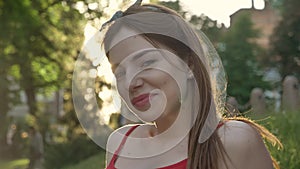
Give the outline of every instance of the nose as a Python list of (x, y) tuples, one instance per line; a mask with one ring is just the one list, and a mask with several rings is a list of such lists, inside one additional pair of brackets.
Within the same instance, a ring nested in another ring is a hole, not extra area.
[(137, 76), (135, 77), (130, 81), (128, 82), (129, 84), (129, 91), (131, 92), (135, 92), (140, 89), (143, 85), (144, 83), (143, 79)]

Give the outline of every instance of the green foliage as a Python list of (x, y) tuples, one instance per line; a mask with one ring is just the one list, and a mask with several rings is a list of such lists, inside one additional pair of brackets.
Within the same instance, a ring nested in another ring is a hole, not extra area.
[(271, 2), (272, 7), (273, 7), (277, 9), (281, 10), (281, 6), (282, 6), (284, 0), (269, 0), (270, 4)]
[(63, 167), (63, 169), (104, 169), (105, 165), (105, 152), (103, 151), (101, 152), (97, 155), (91, 157), (86, 160), (83, 161), (75, 165), (67, 166), (68, 167)]
[(270, 58), (274, 63), (274, 65), (278, 67), (283, 78), (287, 75), (293, 74), (299, 78), (300, 76), (300, 46), (299, 48), (300, 40), (300, 13), (299, 11), (300, 1), (296, 0), (286, 0), (282, 2), (281, 11), (282, 18), (275, 29), (271, 38), (271, 49)]
[(269, 144), (269, 149), (272, 155), (279, 163), (281, 168), (286, 169), (284, 168), (293, 169), (300, 169), (300, 151), (299, 153), (300, 147), (299, 143), (300, 141), (300, 131), (299, 133), (300, 125), (299, 121), (300, 117), (300, 110), (295, 112), (286, 112), (270, 113), (263, 116), (270, 117), (262, 121), (262, 117), (258, 117), (254, 116), (253, 118), (258, 120), (257, 121), (271, 131), (281, 141), (283, 145), (283, 149), (279, 150)]
[(215, 47), (218, 42), (219, 42), (222, 32), (221, 31), (221, 27), (218, 27), (218, 26), (217, 22), (212, 20), (208, 17), (202, 14), (201, 16), (193, 15), (192, 15), (190, 19), (190, 23), (196, 27), (196, 29), (200, 30), (205, 33), (205, 34), (206, 35)]
[(219, 48), (218, 50), (224, 65), (228, 78), (228, 94), (237, 98), (237, 99), (240, 104), (245, 104), (249, 100), (249, 96), (253, 88), (257, 87), (264, 88), (268, 87), (267, 83), (262, 81), (262, 76), (260, 73), (258, 64), (256, 59), (261, 53), (262, 49), (256, 44), (253, 41), (254, 38), (258, 37), (259, 33), (258, 30), (253, 29), (253, 24), (248, 13), (244, 13), (237, 18), (236, 21), (224, 35), (223, 44), (224, 48)]
[(15, 160), (7, 162), (1, 162), (0, 160), (0, 168), (3, 169), (26, 169), (29, 162), (29, 160), (27, 159), (18, 159), (16, 160)]
[(279, 138), (284, 146), (283, 150), (280, 152), (272, 150), (272, 154), (273, 153), (275, 158), (279, 161), (282, 168), (285, 168), (296, 169), (300, 168), (300, 151), (299, 153), (300, 147), (299, 143), (300, 141), (300, 134), (299, 130), (300, 126), (299, 120), (300, 116), (299, 111), (298, 112), (294, 112), (282, 113), (275, 115), (272, 119), (271, 117), (270, 127), (272, 132), (277, 133)]
[[(49, 118), (45, 111), (45, 105), (43, 105), (36, 99), (38, 94), (46, 96), (62, 88), (67, 88), (66, 91), (71, 91), (71, 81), (74, 63), (81, 48), (84, 36), (83, 37), (84, 26), (88, 19), (99, 18), (102, 14), (101, 4), (97, 9), (92, 10), (87, 7), (89, 3), (98, 2), (91, 0), (82, 1), (78, 0), (59, 1), (55, 0), (41, 0), (37, 1), (23, 0), (6, 1), (0, 0), (0, 18), (1, 22), (0, 27), (0, 91), (1, 95), (0, 102), (0, 154), (6, 154), (6, 152), (2, 152), (2, 147), (6, 147), (5, 138), (5, 133), (7, 129), (7, 121), (6, 116), (8, 111), (16, 105), (20, 103), (20, 91), (25, 92), (27, 102), (22, 104), (27, 104), (29, 108), (29, 112), (32, 116), (34, 125), (40, 126), (42, 132), (49, 131)], [(80, 1), (83, 3), (86, 10), (81, 14), (76, 7), (76, 3)], [(65, 109), (66, 113), (73, 113), (72, 108), (66, 107), (70, 109)], [(69, 119), (65, 121), (72, 123), (73, 119)], [(71, 100), (70, 96), (67, 100), (67, 102)]]
[[(0, 61), (1, 65), (4, 69), (10, 71), (0, 71), (0, 75), (5, 79), (12, 79), (5, 85), (9, 93), (12, 89), (8, 87), (12, 84), (18, 87), (14, 90), (21, 90), (25, 91), (28, 101), (29, 111), (34, 116), (37, 110), (36, 99), (36, 94), (51, 90), (54, 91), (59, 87), (63, 87), (66, 74), (72, 70), (72, 64), (77, 56), (77, 51), (80, 49), (83, 38), (82, 34), (83, 30), (83, 16), (75, 9), (70, 7), (74, 2), (70, 2), (70, 6), (64, 5), (59, 1), (31, 1), (27, 0), (5, 1), (0, 0), (1, 4), (0, 18), (1, 22), (0, 29), (2, 30), (0, 33)], [(5, 100), (5, 104), (13, 103), (9, 100)], [(9, 108), (3, 111), (4, 115)]]
[[(268, 143), (269, 150), (274, 158), (278, 161), (282, 169), (300, 169), (300, 160), (299, 158), (300, 154), (299, 149), (300, 151), (300, 144), (299, 146), (300, 138), (300, 131), (299, 133), (300, 123), (299, 121), (300, 117), (300, 111), (297, 112), (288, 112), (284, 113), (282, 112), (274, 113), (274, 112), (258, 116), (259, 115), (255, 115), (247, 114), (249, 116), (253, 119), (260, 124), (264, 126), (272, 132), (282, 143), (284, 147), (280, 150), (273, 146)], [(82, 169), (80, 168), (94, 169), (94, 164), (96, 164), (95, 169), (104, 168), (105, 160), (104, 151), (103, 154), (98, 155), (92, 157), (87, 160), (83, 161), (76, 165), (69, 166), (62, 169)]]
[[(59, 168), (62, 169), (104, 169), (105, 165), (105, 151), (101, 150), (96, 153), (93, 154), (97, 154), (89, 157), (78, 162), (72, 161), (73, 165), (69, 165)], [(29, 161), (30, 160), (23, 158), (25, 159), (19, 159), (11, 161), (0, 161), (0, 168), (3, 169), (26, 169), (28, 165)], [(79, 153), (78, 151), (77, 153)], [(76, 163), (78, 164), (75, 164)]]
[[(278, 137), (284, 146), (282, 150), (279, 150), (273, 146), (269, 145), (269, 150), (273, 156), (279, 163), (282, 169), (300, 169), (300, 158), (299, 160), (300, 152), (300, 144), (299, 146), (300, 139), (300, 135), (299, 131), (300, 125), (299, 118), (300, 120), (300, 111), (296, 112), (285, 112), (287, 113), (280, 112), (276, 113), (272, 112), (268, 114), (264, 114), (263, 116), (259, 116), (249, 115), (259, 123), (269, 129), (272, 133)], [(87, 159), (82, 159), (79, 161), (73, 160), (73, 161), (69, 158), (73, 165), (67, 165), (61, 169), (103, 169), (105, 165), (105, 152), (102, 150), (99, 151), (95, 152), (95, 155)], [(57, 151), (58, 158), (60, 157), (59, 161), (53, 161), (53, 163), (58, 163), (62, 161), (68, 157), (66, 156), (72, 153), (70, 152), (77, 154), (81, 153), (81, 149), (84, 151), (85, 148), (81, 148), (85, 146), (89, 146), (89, 143), (84, 145), (79, 145), (80, 149), (79, 151), (76, 147), (76, 151), (71, 149), (67, 149), (62, 146), (56, 146), (56, 150), (60, 148), (60, 147), (66, 151)], [(28, 160), (23, 159), (21, 160), (12, 161), (10, 162), (0, 163), (0, 168), (5, 165), (6, 166), (17, 166), (21, 168), (25, 168), (25, 166), (28, 162)], [(6, 169), (14, 169), (9, 167)], [(64, 154), (58, 154), (60, 153), (66, 153)], [(78, 162), (78, 164), (73, 164)]]
[(68, 142), (62, 143), (53, 144), (46, 146), (45, 165), (46, 168), (51, 169), (60, 169), (64, 166), (74, 164), (87, 158), (98, 153), (101, 153), (103, 150), (97, 145), (92, 141), (85, 136), (83, 135), (79, 136), (73, 140)]
[(180, 1), (178, 0), (174, 1), (160, 1), (157, 3), (161, 5), (169, 8), (172, 9), (178, 13), (179, 13), (184, 19), (187, 12), (185, 11), (183, 11), (182, 6), (181, 8)]

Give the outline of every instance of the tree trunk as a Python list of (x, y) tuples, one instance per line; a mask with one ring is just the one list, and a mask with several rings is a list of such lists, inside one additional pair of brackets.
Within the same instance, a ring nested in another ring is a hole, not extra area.
[(30, 61), (26, 61), (28, 62), (22, 63), (20, 65), (20, 69), (22, 73), (21, 86), (24, 90), (26, 95), (27, 104), (29, 108), (29, 113), (34, 116), (36, 116), (37, 107), (36, 100), (36, 90), (34, 85), (35, 83), (35, 79), (34, 81), (32, 69)]
[[(6, 141), (7, 125), (7, 114), (9, 110), (9, 100), (8, 93), (9, 95), (8, 85), (5, 72), (4, 74), (1, 73), (5, 71), (0, 71), (1, 72), (0, 77), (0, 91), (1, 95), (0, 100), (0, 155), (5, 154), (6, 154), (5, 149), (5, 147), (7, 147)], [(2, 158), (1, 156), (0, 158)]]

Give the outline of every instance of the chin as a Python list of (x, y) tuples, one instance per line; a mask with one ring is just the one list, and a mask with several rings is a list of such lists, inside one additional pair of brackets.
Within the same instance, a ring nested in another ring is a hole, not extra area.
[[(138, 112), (140, 113), (135, 113), (138, 118), (144, 122), (148, 123), (152, 123), (157, 120), (159, 116), (155, 114), (148, 112)], [(144, 113), (146, 114), (143, 114)]]

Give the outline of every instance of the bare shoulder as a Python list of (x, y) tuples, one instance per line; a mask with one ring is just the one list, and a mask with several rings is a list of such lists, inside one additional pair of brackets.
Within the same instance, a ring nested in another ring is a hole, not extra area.
[(220, 137), (224, 144), (228, 144), (229, 145), (233, 143), (231, 142), (240, 143), (244, 143), (244, 141), (254, 141), (261, 138), (258, 132), (252, 127), (248, 124), (244, 122), (240, 121), (231, 120), (226, 122), (225, 123), (218, 131), (218, 133)]
[(238, 153), (244, 151), (253, 150), (257, 148), (259, 147), (257, 146), (264, 146), (263, 140), (257, 130), (255, 129), (250, 125), (244, 122), (240, 121), (231, 120), (226, 122), (225, 123), (218, 131), (220, 137), (226, 150), (233, 153), (235, 152)]
[(256, 129), (249, 124), (241, 121), (230, 120), (225, 123), (218, 131), (218, 133), (224, 146), (225, 150), (228, 155), (230, 163), (233, 167), (238, 169), (242, 168), (244, 169), (248, 168), (265, 169), (273, 168), (272, 161), (269, 153), (264, 143), (262, 138)]

